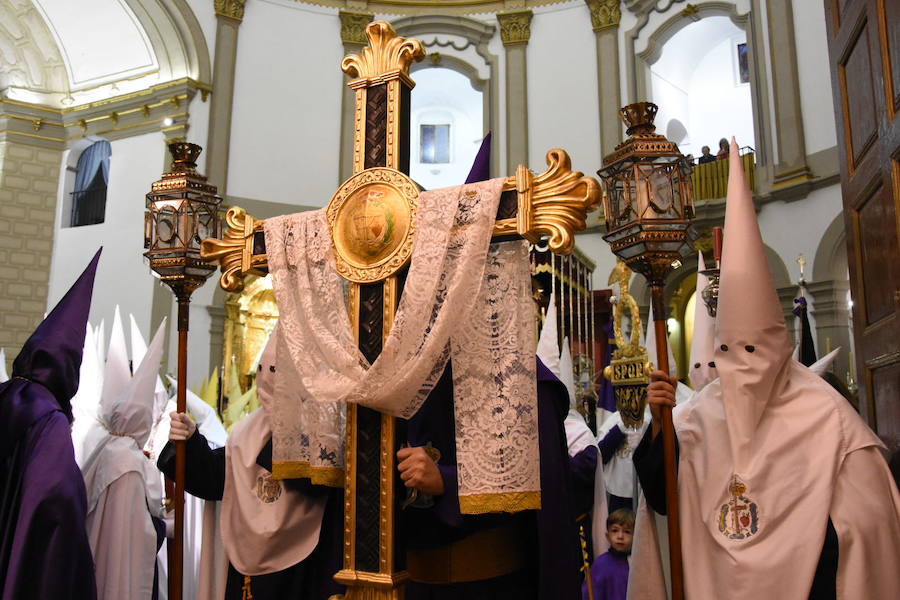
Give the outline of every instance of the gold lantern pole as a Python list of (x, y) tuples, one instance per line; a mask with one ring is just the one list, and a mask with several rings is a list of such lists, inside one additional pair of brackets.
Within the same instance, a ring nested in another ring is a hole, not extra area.
[[(200, 257), (200, 242), (207, 237), (220, 237), (221, 230), (218, 212), (221, 201), (216, 187), (208, 183), (206, 177), (196, 172), (196, 160), (202, 150), (199, 145), (183, 142), (175, 142), (168, 145), (173, 161), (170, 172), (163, 174), (162, 179), (154, 183), (146, 198), (144, 254), (152, 270), (175, 294), (178, 305), (177, 329), (178, 333), (178, 370), (176, 410), (184, 414), (186, 407), (187, 356), (187, 338), (189, 326), (189, 306), (192, 292), (202, 286), (215, 269), (215, 265), (207, 262)], [(169, 600), (182, 600), (185, 455), (185, 441), (175, 443), (176, 455), (174, 497), (174, 536), (169, 577)]]
[[(676, 144), (656, 133), (653, 121), (658, 109), (654, 103), (640, 102), (621, 108), (621, 116), (628, 126), (627, 133), (630, 137), (616, 147), (614, 152), (604, 158), (603, 166), (598, 172), (604, 184), (604, 205), (607, 233), (603, 238), (610, 244), (612, 251), (632, 269), (646, 276), (651, 289), (658, 368), (668, 374), (669, 370), (668, 359), (664, 286), (667, 275), (680, 261), (693, 215), (690, 161), (680, 153)], [(671, 409), (665, 406), (662, 411), (662, 423), (672, 594), (673, 600), (683, 600), (683, 575), (674, 432)]]

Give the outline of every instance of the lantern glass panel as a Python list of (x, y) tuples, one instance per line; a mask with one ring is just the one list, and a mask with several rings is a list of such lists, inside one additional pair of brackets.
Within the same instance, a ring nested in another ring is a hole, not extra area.
[(177, 236), (178, 232), (178, 212), (170, 204), (162, 207), (157, 213), (156, 222), (156, 230), (157, 248), (164, 249), (172, 248), (178, 244)]
[(636, 164), (636, 172), (641, 182), (640, 188), (646, 196), (646, 204), (642, 206), (641, 219), (682, 219), (681, 200), (681, 192), (679, 172), (677, 163), (658, 163), (656, 164)]

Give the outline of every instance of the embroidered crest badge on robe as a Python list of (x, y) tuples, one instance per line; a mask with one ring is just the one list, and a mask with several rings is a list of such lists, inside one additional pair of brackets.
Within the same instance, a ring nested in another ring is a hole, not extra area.
[(257, 496), (262, 503), (272, 503), (278, 500), (282, 493), (283, 489), (281, 480), (272, 479), (271, 475), (267, 475), (257, 477), (257, 483), (256, 490)]
[(745, 540), (758, 533), (760, 525), (759, 507), (753, 500), (746, 495), (748, 486), (735, 474), (729, 487), (729, 499), (721, 505), (717, 516), (719, 530), (726, 538), (734, 540)]

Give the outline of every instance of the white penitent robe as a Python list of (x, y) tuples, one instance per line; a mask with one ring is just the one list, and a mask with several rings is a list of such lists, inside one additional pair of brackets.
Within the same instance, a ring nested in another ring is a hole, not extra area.
[[(900, 553), (900, 497), (875, 436), (868, 431), (846, 401), (836, 394), (814, 398), (821, 408), (797, 407), (810, 423), (802, 435), (769, 437), (765, 460), (759, 463), (762, 481), (768, 481), (775, 494), (765, 494), (765, 487), (747, 487), (739, 499), (743, 506), (752, 507), (756, 532), (744, 540), (727, 540), (722, 537), (734, 528), (717, 524), (715, 517), (724, 510), (720, 502), (710, 502), (711, 492), (704, 493), (708, 482), (721, 479), (729, 457), (709, 452), (709, 448), (722, 448), (724, 410), (715, 407), (721, 397), (717, 380), (701, 393), (695, 402), (675, 409), (673, 416), (681, 449), (679, 487), (687, 598), (717, 598), (726, 590), (735, 599), (777, 598), (787, 600), (806, 600), (823, 545), (827, 520), (830, 516), (838, 536), (837, 600), (863, 600), (900, 597), (900, 571), (895, 566)], [(638, 510), (628, 594), (629, 600), (654, 600), (667, 598), (662, 573), (668, 569), (664, 527), (658, 528), (659, 521), (643, 500)], [(799, 395), (818, 378), (798, 363), (791, 364), (795, 379), (809, 378), (794, 388)], [(797, 412), (792, 415), (786, 402), (780, 411), (762, 424), (765, 429), (777, 423), (797, 422)], [(778, 502), (788, 488), (805, 492), (788, 505)], [(707, 445), (696, 443), (697, 433), (705, 434)], [(794, 455), (793, 460), (777, 460), (781, 454)], [(797, 449), (807, 446), (806, 456)], [(814, 446), (805, 442), (817, 440)]]
[(151, 517), (162, 517), (162, 501), (159, 487), (150, 484), (159, 472), (141, 450), (149, 437), (152, 424), (153, 392), (162, 350), (165, 322), (160, 325), (148, 351), (132, 377), (129, 373), (120, 316), (116, 310), (112, 339), (106, 365), (103, 390), (95, 422), (86, 435), (85, 457), (81, 467), (85, 482), (87, 501), (86, 526), (96, 566), (98, 600), (149, 600), (152, 595), (157, 536)]
[[(224, 594), (228, 563), (223, 548), (219, 524), (220, 503), (206, 501), (185, 492), (185, 519), (183, 548), (185, 560), (183, 575), (183, 593), (185, 598), (201, 600), (219, 600)], [(227, 434), (213, 409), (191, 391), (187, 389), (187, 408), (196, 422), (198, 429), (206, 438), (211, 448), (218, 448), (225, 445)], [(151, 460), (155, 463), (160, 452), (167, 442), (170, 428), (170, 413), (176, 410), (175, 399), (170, 399), (166, 405), (146, 449), (151, 455)], [(157, 554), (157, 562), (159, 570), (159, 600), (166, 600), (168, 593), (168, 538)], [(161, 485), (164, 480), (163, 473), (157, 472)], [(166, 519), (174, 518), (171, 510)], [(172, 380), (173, 387), (178, 383)]]
[(154, 562), (146, 559), (156, 553), (156, 532), (149, 512), (146, 508), (145, 486), (142, 474), (136, 471), (130, 471), (119, 477), (101, 493), (87, 520), (88, 534), (95, 561), (95, 571), (98, 588), (98, 599), (115, 600), (119, 599), (140, 600), (149, 600), (152, 596), (154, 573)]
[[(714, 360), (719, 378), (706, 385), (690, 403), (675, 410), (672, 418), (680, 450), (677, 479), (680, 507), (681, 546), (686, 557), (684, 573), (685, 597), (694, 600), (713, 598), (806, 600), (812, 591), (830, 595), (834, 585), (838, 600), (900, 598), (900, 498), (881, 452), (883, 444), (840, 395), (809, 369), (790, 359), (791, 342), (769, 269), (752, 197), (743, 175), (736, 143), (732, 141), (716, 328)], [(830, 519), (837, 534), (837, 572), (820, 562)]]

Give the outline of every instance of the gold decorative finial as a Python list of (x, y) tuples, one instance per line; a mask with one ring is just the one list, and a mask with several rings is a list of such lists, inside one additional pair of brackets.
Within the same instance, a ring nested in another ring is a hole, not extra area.
[[(646, 353), (640, 346), (640, 334), (642, 330), (642, 323), (638, 305), (635, 299), (630, 293), (630, 282), (633, 272), (622, 259), (617, 259), (616, 265), (613, 269), (608, 280), (608, 285), (618, 285), (619, 291), (613, 308), (614, 328), (614, 335), (618, 350), (622, 352), (622, 357), (635, 357)], [(631, 322), (631, 330), (630, 341), (626, 341), (623, 331), (623, 316), (627, 308)]]
[(796, 261), (799, 266), (799, 275), (800, 273), (799, 282), (801, 285), (805, 284), (805, 266), (807, 262), (803, 253), (800, 253)]
[(342, 70), (352, 78), (365, 80), (383, 77), (388, 78), (394, 74), (408, 79), (411, 62), (422, 60), (425, 56), (424, 45), (418, 40), (400, 37), (389, 23), (382, 21), (374, 21), (366, 26), (366, 35), (370, 45), (364, 48), (362, 54), (352, 54), (345, 57), (341, 65)]
[(598, 181), (572, 169), (570, 156), (564, 150), (556, 148), (546, 154), (548, 169), (537, 176), (523, 165), (519, 166), (515, 176), (508, 178), (503, 189), (517, 191), (518, 211), (516, 217), (497, 221), (493, 235), (504, 235), (517, 234), (536, 244), (547, 235), (550, 249), (557, 254), (568, 254), (574, 247), (574, 234), (585, 228), (588, 213), (595, 209), (599, 202), (601, 193)]

